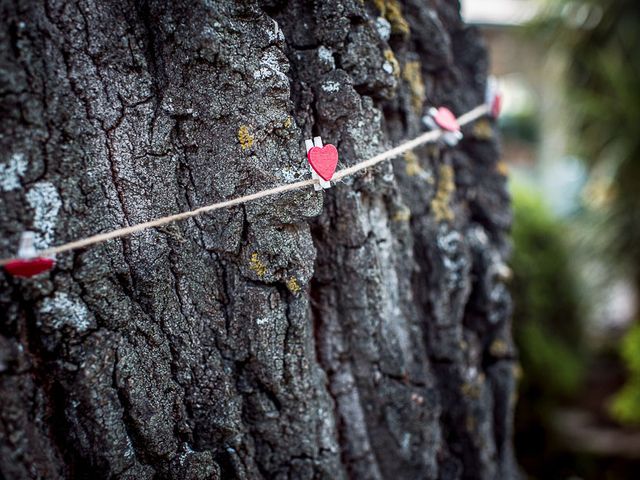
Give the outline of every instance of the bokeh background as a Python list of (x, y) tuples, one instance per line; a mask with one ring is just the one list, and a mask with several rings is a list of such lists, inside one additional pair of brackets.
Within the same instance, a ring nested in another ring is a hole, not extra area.
[(517, 455), (525, 477), (536, 479), (640, 479), (640, 318), (638, 314), (640, 293), (640, 1), (634, 0), (467, 0), (461, 2), (465, 21), (480, 28), (491, 54), (491, 73), (498, 78), (506, 100), (500, 121), (503, 147), (501, 168), (509, 174), (514, 213), (512, 270), (512, 290), (515, 298), (514, 327), (521, 367), (519, 396), (515, 422)]

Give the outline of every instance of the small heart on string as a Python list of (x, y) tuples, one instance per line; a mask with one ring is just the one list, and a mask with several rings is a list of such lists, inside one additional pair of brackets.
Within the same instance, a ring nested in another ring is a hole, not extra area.
[(497, 93), (493, 98), (493, 100), (491, 106), (491, 114), (494, 118), (498, 118), (501, 112), (502, 108), (503, 98), (501, 94)]
[(27, 278), (31, 277), (52, 269), (55, 263), (55, 260), (51, 258), (37, 257), (39, 258), (27, 259), (19, 259), (8, 262), (4, 267), (6, 271), (14, 277)]
[(433, 119), (440, 128), (447, 131), (456, 132), (460, 130), (460, 127), (456, 118), (450, 110), (445, 107), (439, 107), (433, 115)]
[(331, 144), (327, 144), (322, 147), (314, 147), (309, 150), (307, 155), (309, 163), (313, 169), (323, 180), (328, 181), (331, 179), (336, 169), (338, 160), (338, 152), (335, 146)]

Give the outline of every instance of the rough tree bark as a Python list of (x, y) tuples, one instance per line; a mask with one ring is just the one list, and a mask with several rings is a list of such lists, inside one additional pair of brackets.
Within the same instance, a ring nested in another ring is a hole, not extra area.
[[(510, 213), (491, 123), (484, 119), (466, 130), (466, 138), (455, 150), (428, 146), (320, 193), (309, 189), (237, 207), (60, 256), (54, 272), (26, 281), (0, 274), (0, 470), (4, 479), (42, 478), (309, 479), (514, 478), (517, 474), (510, 441), (514, 391), (514, 354), (509, 328), (510, 301), (503, 278)], [(14, 255), (20, 231), (35, 229), (40, 248), (308, 177), (303, 140), (317, 134), (338, 146), (342, 167), (361, 161), (421, 131), (419, 118), (428, 105), (447, 104), (459, 115), (482, 102), (488, 61), (476, 32), (461, 23), (458, 2), (447, 0), (319, 0), (41, 1), (5, 0), (1, 6), (0, 95), (2, 118), (0, 142), (1, 254)]]

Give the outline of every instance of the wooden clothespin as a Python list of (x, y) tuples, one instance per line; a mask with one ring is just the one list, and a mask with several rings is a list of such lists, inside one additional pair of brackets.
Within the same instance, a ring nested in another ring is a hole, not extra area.
[(427, 115), (422, 118), (423, 124), (431, 129), (439, 129), (443, 132), (442, 139), (448, 146), (455, 146), (463, 137), (459, 124), (454, 114), (447, 107), (440, 107), (437, 109), (432, 107), (429, 110)]
[(55, 264), (54, 258), (50, 257), (38, 257), (34, 244), (35, 236), (34, 232), (28, 231), (24, 231), (21, 236), (18, 252), (18, 259), (10, 261), (4, 266), (6, 271), (14, 277), (28, 278), (52, 269)]
[(499, 87), (498, 80), (492, 76), (487, 79), (487, 86), (485, 96), (485, 104), (489, 107), (491, 115), (494, 119), (498, 118), (501, 112), (503, 100), (503, 97)]
[(317, 191), (322, 189), (326, 189), (332, 187), (330, 181), (336, 169), (338, 160), (338, 153), (336, 147), (330, 144), (324, 145), (320, 136), (312, 138), (313, 140), (309, 139), (305, 140), (305, 144), (307, 152), (307, 156), (310, 166), (312, 177), (319, 179), (319, 184), (314, 184), (314, 189)]

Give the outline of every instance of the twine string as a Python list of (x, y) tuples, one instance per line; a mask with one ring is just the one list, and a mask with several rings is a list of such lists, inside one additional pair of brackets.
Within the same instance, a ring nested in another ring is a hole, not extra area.
[[(101, 243), (112, 239), (124, 237), (147, 229), (186, 219), (217, 210), (238, 205), (262, 198), (304, 188), (319, 183), (319, 179), (315, 178), (278, 186), (251, 194), (197, 208), (193, 210), (167, 216), (91, 236), (35, 252), (36, 255), (45, 257)], [(394, 158), (421, 145), (436, 141), (445, 134), (442, 130), (433, 130), (424, 133), (415, 138), (347, 168), (341, 169), (334, 174), (331, 180), (336, 181), (383, 162)], [(488, 113), (489, 113), (489, 106), (482, 104), (457, 118), (460, 127), (466, 125)], [(0, 259), (0, 266), (19, 259), (17, 257)]]

